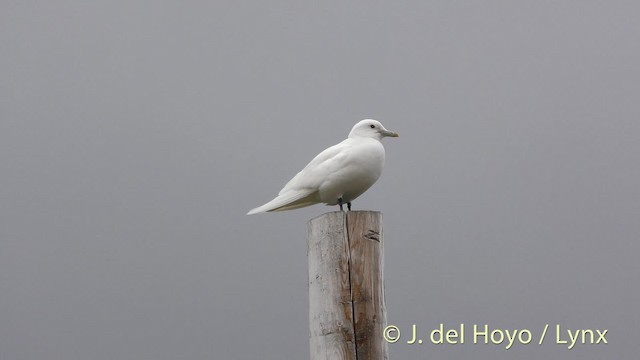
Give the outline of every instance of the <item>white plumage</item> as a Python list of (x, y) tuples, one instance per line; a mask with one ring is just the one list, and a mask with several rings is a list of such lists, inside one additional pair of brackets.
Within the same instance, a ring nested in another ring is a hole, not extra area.
[(248, 215), (264, 212), (290, 210), (308, 206), (319, 203), (324, 203), (328, 205), (337, 205), (347, 204), (350, 210), (351, 202), (373, 185), (381, 175), (385, 159), (385, 150), (380, 140), (384, 137), (398, 137), (397, 133), (387, 130), (379, 121), (367, 119), (359, 122), (353, 127), (347, 139), (340, 143), (326, 149), (319, 154), (301, 171), (284, 186), (276, 198), (265, 204), (249, 211)]

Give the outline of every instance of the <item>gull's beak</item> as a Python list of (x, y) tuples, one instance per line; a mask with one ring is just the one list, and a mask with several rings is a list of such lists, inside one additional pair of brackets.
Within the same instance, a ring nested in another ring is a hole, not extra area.
[(382, 137), (399, 137), (399, 134), (395, 132), (386, 130), (384, 131), (383, 131), (380, 133), (384, 136)]

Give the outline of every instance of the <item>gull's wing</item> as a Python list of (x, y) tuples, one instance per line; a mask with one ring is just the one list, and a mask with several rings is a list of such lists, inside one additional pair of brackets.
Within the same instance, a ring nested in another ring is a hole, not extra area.
[(261, 206), (251, 210), (246, 214), (249, 215), (265, 212), (290, 210), (308, 206), (318, 203), (317, 191), (291, 191), (278, 195), (276, 198)]
[(301, 171), (288, 182), (281, 190), (276, 198), (267, 203), (248, 212), (248, 215), (262, 212), (290, 210), (315, 204), (321, 201), (318, 196), (318, 190), (321, 184), (332, 174), (342, 168), (348, 155), (345, 150), (351, 147), (351, 143), (348, 139), (340, 143), (326, 149), (319, 154)]
[(301, 191), (308, 190), (312, 190), (317, 191), (322, 183), (332, 174), (344, 166), (348, 155), (347, 151), (352, 145), (348, 138), (340, 143), (326, 149), (319, 154), (286, 184), (278, 194), (281, 195), (293, 190)]

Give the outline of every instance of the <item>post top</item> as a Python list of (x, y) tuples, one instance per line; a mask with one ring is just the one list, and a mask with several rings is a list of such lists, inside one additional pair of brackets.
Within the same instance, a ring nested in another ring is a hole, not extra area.
[(344, 217), (350, 214), (350, 216), (377, 216), (375, 217), (382, 216), (382, 214), (380, 211), (364, 210), (342, 211), (339, 210), (327, 212), (312, 218), (309, 221), (309, 223), (317, 221), (319, 219), (327, 217)]

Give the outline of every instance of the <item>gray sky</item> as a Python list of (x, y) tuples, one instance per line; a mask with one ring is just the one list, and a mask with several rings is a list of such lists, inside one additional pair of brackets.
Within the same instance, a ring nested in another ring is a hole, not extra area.
[[(355, 208), (384, 212), (386, 293), (389, 323), (408, 331), (412, 323), (427, 331), (444, 322), (446, 326), (486, 324), (495, 329), (531, 329), (535, 341), (506, 350), (503, 345), (407, 345), (405, 339), (389, 347), (393, 359), (623, 359), (639, 352), (640, 200), (640, 52), (637, 1), (500, 1), (302, 2), (188, 1), (184, 2), (129, 1), (2, 1), (0, 16), (0, 173), (0, 359), (94, 360), (105, 359), (303, 359), (308, 357), (306, 221), (333, 208), (317, 206), (291, 212), (247, 217), (245, 212), (273, 198), (281, 187), (319, 151), (344, 139), (357, 120), (374, 117), (402, 137), (384, 140), (388, 162), (381, 180), (353, 204)], [(541, 347), (536, 341), (546, 323), (573, 329), (608, 329), (608, 345), (556, 345), (550, 336)]]

